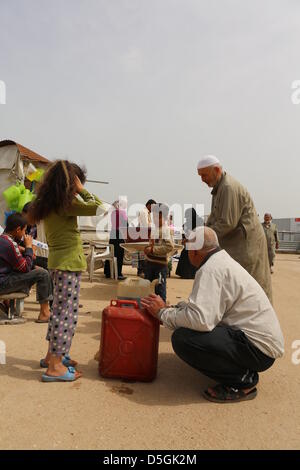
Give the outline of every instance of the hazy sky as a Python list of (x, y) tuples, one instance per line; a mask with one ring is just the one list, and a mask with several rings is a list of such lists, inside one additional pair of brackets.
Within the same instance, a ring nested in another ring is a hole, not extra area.
[(270, 210), (274, 217), (300, 217), (300, 106), (291, 103), (291, 83), (300, 78), (300, 1), (296, 0), (53, 0), (0, 0), (0, 80), (5, 81), (7, 89), (6, 104), (0, 106), (0, 137), (14, 140), (51, 159), (66, 158), (86, 164), (90, 178), (110, 181), (110, 186), (89, 185), (91, 189), (106, 201), (112, 201), (120, 195), (128, 195), (129, 203), (145, 202), (149, 197), (169, 203), (205, 203), (205, 214), (210, 211), (210, 189), (202, 183), (196, 172), (197, 161), (204, 154), (211, 153), (218, 156), (227, 171), (248, 188), (261, 215)]

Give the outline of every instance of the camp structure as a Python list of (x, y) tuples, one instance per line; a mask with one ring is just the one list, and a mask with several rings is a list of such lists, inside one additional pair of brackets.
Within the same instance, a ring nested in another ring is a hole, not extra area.
[[(46, 158), (16, 142), (11, 140), (2, 140), (0, 143), (0, 226), (4, 225), (5, 213), (8, 209), (4, 198), (3, 193), (7, 188), (13, 185), (17, 182), (21, 182), (29, 189), (31, 189), (31, 182), (26, 178), (27, 168), (31, 163), (36, 168), (46, 169), (51, 162)], [(108, 235), (105, 231), (99, 230), (100, 236), (96, 236), (96, 228), (101, 220), (101, 228), (103, 224), (103, 213), (109, 210), (112, 205), (103, 203), (99, 211), (98, 216), (88, 217), (79, 217), (79, 225), (83, 240), (97, 240), (108, 239)], [(101, 181), (95, 181), (98, 183), (104, 183)]]
[(3, 193), (6, 189), (17, 182), (24, 183), (27, 188), (30, 183), (26, 184), (26, 172), (27, 168), (30, 163), (35, 167), (45, 169), (51, 162), (46, 158), (23, 146), (11, 140), (2, 140), (0, 143), (0, 224), (2, 224), (5, 216), (4, 214), (7, 208)]

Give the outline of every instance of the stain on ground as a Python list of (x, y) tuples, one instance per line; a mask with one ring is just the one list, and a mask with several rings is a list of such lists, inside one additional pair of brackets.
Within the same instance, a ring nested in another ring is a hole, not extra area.
[(115, 386), (111, 388), (112, 393), (126, 394), (129, 395), (133, 394), (133, 390), (130, 388), (124, 385), (120, 385), (122, 386)]
[(80, 382), (77, 382), (73, 383), (71, 387), (75, 389), (80, 389), (81, 385), (81, 383)]

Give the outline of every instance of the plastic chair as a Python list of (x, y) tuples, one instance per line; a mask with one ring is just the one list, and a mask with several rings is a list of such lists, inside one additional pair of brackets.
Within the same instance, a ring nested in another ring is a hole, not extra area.
[(0, 294), (0, 301), (9, 300), (9, 310), (6, 318), (1, 318), (0, 324), (9, 324), (24, 323), (26, 320), (22, 318), (22, 314), (24, 309), (24, 299), (29, 295), (26, 293), (20, 292), (11, 293), (7, 294), (3, 293)]
[[(101, 245), (94, 243), (90, 243), (91, 251), (91, 255), (89, 273), (89, 281), (92, 282), (94, 273), (94, 266), (96, 260), (104, 260), (102, 261), (108, 260), (110, 264), (110, 272), (111, 278), (117, 280), (118, 276), (117, 263), (117, 259), (114, 255), (114, 247), (111, 243), (107, 246)], [(105, 248), (105, 251), (100, 253), (95, 253), (95, 250)]]

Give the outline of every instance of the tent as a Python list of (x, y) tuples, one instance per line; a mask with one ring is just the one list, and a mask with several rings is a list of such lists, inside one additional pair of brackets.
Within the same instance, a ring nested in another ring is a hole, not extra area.
[(25, 180), (25, 175), (27, 167), (30, 163), (34, 165), (37, 168), (45, 169), (51, 162), (46, 158), (19, 144), (10, 140), (2, 140), (0, 143), (0, 225), (4, 223), (4, 213), (7, 208), (6, 203), (2, 194), (8, 187), (14, 184), (18, 181), (24, 183), (26, 187), (29, 187), (30, 182)]
[[(25, 176), (28, 165), (31, 163), (37, 168), (46, 169), (51, 162), (46, 158), (27, 148), (11, 140), (2, 140), (0, 143), (0, 225), (4, 225), (5, 214), (4, 214), (7, 209), (6, 203), (2, 194), (8, 187), (14, 184), (18, 181), (24, 183), (29, 190), (31, 183)], [(104, 229), (100, 230), (101, 234), (97, 237), (95, 233), (99, 222), (105, 227), (105, 222), (103, 225), (103, 213), (109, 210), (111, 204), (104, 204), (99, 211), (98, 216), (90, 217), (80, 217), (79, 220), (80, 231), (82, 232), (82, 238), (89, 240), (95, 239), (99, 240), (108, 240), (108, 235)]]

